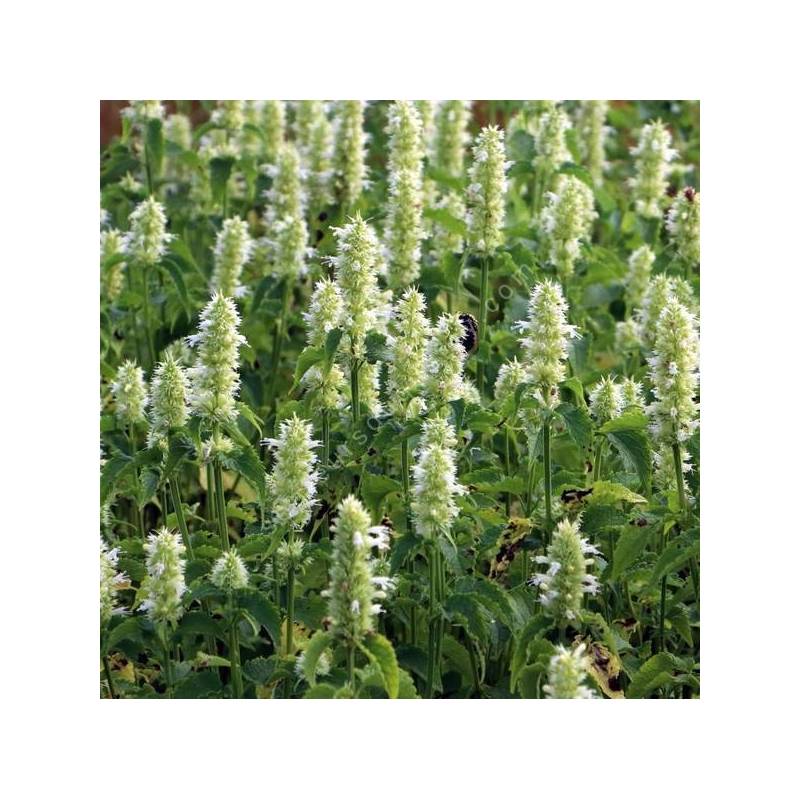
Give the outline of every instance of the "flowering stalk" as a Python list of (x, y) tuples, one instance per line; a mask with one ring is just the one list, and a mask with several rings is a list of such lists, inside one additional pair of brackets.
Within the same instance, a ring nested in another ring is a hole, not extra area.
[(199, 416), (212, 431), (207, 444), (207, 488), (209, 521), (216, 519), (224, 548), (229, 549), (221, 460), (224, 450), (230, 449), (230, 442), (219, 434), (221, 426), (233, 423), (238, 415), (236, 399), (240, 383), (238, 367), (239, 347), (247, 341), (239, 332), (240, 318), (233, 300), (219, 293), (215, 293), (200, 315), (199, 332), (187, 338), (188, 344), (197, 347), (197, 364), (189, 369), (190, 384), (189, 403), (192, 415)]
[[(506, 172), (510, 164), (505, 158), (504, 132), (494, 125), (482, 129), (473, 146), (473, 162), (469, 170), (469, 184), (467, 189), (469, 241), (470, 248), (482, 256), (479, 298), (479, 336), (481, 340), (488, 339), (486, 326), (487, 321), (488, 281), (491, 258), (504, 239), (503, 228), (505, 216), (505, 195), (507, 188)], [(477, 379), (478, 391), (482, 394), (484, 383), (484, 360), (480, 357), (477, 368)]]
[(439, 104), (435, 116), (435, 130), (432, 150), (433, 164), (436, 168), (451, 177), (459, 178), (463, 175), (466, 146), (469, 140), (468, 127), (471, 102), (459, 100), (445, 100)]
[[(591, 414), (599, 427), (620, 415), (622, 408), (622, 399), (620, 386), (616, 384), (613, 378), (603, 377), (590, 392), (589, 405)], [(593, 481), (600, 481), (603, 451), (605, 443), (605, 436), (599, 435), (593, 471)]]
[(157, 165), (153, 164), (148, 144), (147, 128), (151, 121), (163, 120), (165, 108), (159, 100), (129, 100), (130, 105), (124, 109), (121, 113), (130, 120), (143, 136), (142, 141), (142, 150), (143, 162), (147, 183), (148, 194), (154, 194), (155, 172)]
[(644, 125), (640, 133), (637, 145), (629, 150), (634, 158), (635, 175), (630, 181), (637, 211), (643, 218), (659, 220), (653, 242), (658, 240), (662, 207), (667, 187), (667, 175), (670, 161), (677, 155), (677, 151), (671, 147), (671, 135), (662, 122), (658, 120)]
[[(295, 537), (307, 524), (316, 501), (316, 489), (320, 474), (314, 469), (317, 459), (313, 450), (320, 445), (312, 436), (312, 424), (293, 415), (290, 419), (283, 420), (280, 425), (278, 438), (264, 440), (275, 452), (275, 461), (272, 472), (266, 479), (267, 493), (271, 500), (272, 515), (276, 528), (287, 532), (286, 546), (284, 550), (288, 564), (287, 580), (286, 655), (293, 655), (295, 567), (302, 557), (302, 542), (295, 543)], [(287, 680), (286, 687), (287, 697), (291, 687)]]
[[(568, 340), (578, 336), (576, 327), (567, 323), (567, 305), (560, 286), (546, 279), (535, 286), (531, 294), (527, 320), (516, 324), (518, 328), (527, 335), (521, 340), (529, 380), (535, 387), (533, 396), (539, 402), (539, 414), (543, 435), (545, 526), (548, 537), (552, 526), (552, 490), (550, 444), (550, 428), (552, 415), (558, 400), (558, 385), (564, 380), (566, 372), (564, 362), (567, 358)], [(533, 470), (534, 462), (531, 457), (529, 469)]]
[(103, 646), (103, 642), (108, 624), (113, 616), (124, 612), (123, 608), (116, 606), (117, 593), (129, 583), (126, 575), (117, 571), (118, 552), (116, 548), (109, 550), (102, 538), (100, 544), (100, 621), (102, 661), (111, 699), (115, 698), (114, 688), (107, 656)]
[(379, 328), (386, 313), (384, 298), (378, 287), (377, 269), (378, 259), (378, 241), (372, 228), (356, 213), (344, 226), (332, 229), (337, 241), (337, 255), (331, 259), (335, 272), (335, 280), (343, 302), (342, 327), (349, 340), (350, 360), (351, 404), (354, 427), (357, 426), (360, 413), (359, 382), (359, 371), (366, 353), (366, 337), (369, 332)]
[(667, 229), (678, 254), (685, 262), (689, 271), (700, 262), (700, 193), (689, 186), (676, 198), (668, 213), (667, 222)]
[(452, 427), (443, 417), (433, 417), (424, 423), (419, 447), (415, 454), (416, 463), (413, 469), (414, 485), (414, 498), (411, 507), (417, 532), (427, 543), (429, 567), (429, 623), (428, 668), (426, 687), (426, 697), (432, 697), (435, 678), (439, 671), (444, 625), (442, 610), (446, 588), (440, 541), (442, 536), (449, 536), (452, 524), (459, 512), (454, 497), (467, 491), (457, 480), (454, 449), (456, 438)]
[(387, 130), (389, 138), (387, 219), (384, 234), (388, 263), (388, 281), (391, 288), (403, 289), (418, 279), (420, 271), (421, 243), (424, 236), (422, 215), (424, 203), (422, 181), (424, 151), (422, 135), (422, 121), (414, 104), (408, 101), (397, 101), (390, 109)]
[(594, 210), (594, 197), (592, 191), (583, 181), (572, 175), (561, 175), (557, 181), (555, 191), (547, 193), (548, 203), (541, 216), (541, 226), (549, 247), (549, 259), (555, 266), (561, 282), (565, 286), (574, 273), (575, 263), (579, 255), (581, 242), (589, 239), (591, 235), (591, 225), (597, 214)]
[(183, 614), (182, 598), (186, 590), (184, 575), (185, 563), (183, 556), (185, 549), (179, 536), (170, 532), (166, 527), (151, 533), (144, 545), (147, 574), (142, 587), (145, 593), (145, 598), (140, 607), (154, 623), (160, 635), (164, 654), (164, 663), (168, 695), (172, 697), (172, 668), (168, 641), (169, 633)]
[(369, 514), (358, 499), (351, 495), (340, 503), (337, 509), (337, 518), (332, 528), (335, 534), (334, 539), (330, 582), (328, 588), (321, 593), (328, 598), (328, 616), (331, 621), (331, 634), (343, 643), (348, 652), (348, 676), (351, 690), (355, 690), (355, 653), (366, 637), (375, 630), (376, 616), (384, 611), (379, 601), (385, 598), (387, 589), (392, 588), (392, 580), (376, 574), (375, 561), (371, 554), (372, 547), (385, 552), (389, 547), (389, 535), (384, 526), (372, 526)]
[(605, 123), (609, 105), (607, 100), (589, 100), (581, 102), (578, 111), (577, 130), (582, 159), (593, 180), (595, 187), (602, 183), (603, 174), (607, 166), (605, 158), (605, 141), (610, 129)]
[(143, 308), (146, 338), (151, 367), (155, 364), (156, 360), (150, 312), (149, 289), (149, 279), (150, 269), (158, 263), (166, 251), (166, 245), (174, 237), (166, 231), (167, 221), (164, 207), (152, 196), (138, 204), (129, 217), (130, 229), (124, 238), (125, 251), (141, 268)]
[(231, 665), (231, 681), (233, 686), (234, 698), (239, 699), (243, 694), (240, 651), (238, 635), (238, 609), (235, 604), (234, 596), (236, 591), (247, 587), (249, 580), (248, 571), (242, 559), (235, 549), (231, 549), (220, 556), (213, 566), (210, 577), (212, 583), (226, 593), (230, 619), (229, 636), (229, 650)]
[(337, 181), (336, 186), (344, 209), (353, 209), (360, 197), (366, 180), (365, 145), (366, 139), (363, 127), (364, 103), (359, 100), (343, 100), (338, 104), (336, 122), (336, 139), (334, 155), (334, 167)]
[(532, 213), (534, 221), (538, 219), (545, 193), (548, 189), (553, 177), (558, 171), (561, 165), (570, 158), (564, 135), (571, 126), (569, 118), (564, 110), (556, 105), (548, 103), (535, 120), (534, 134), (536, 154), (534, 159), (535, 173), (535, 182)]
[(237, 216), (224, 220), (222, 229), (217, 236), (214, 252), (214, 270), (212, 278), (212, 291), (218, 292), (228, 297), (242, 297), (245, 288), (239, 283), (243, 269), (250, 257), (253, 247), (253, 243), (250, 237), (247, 224)]

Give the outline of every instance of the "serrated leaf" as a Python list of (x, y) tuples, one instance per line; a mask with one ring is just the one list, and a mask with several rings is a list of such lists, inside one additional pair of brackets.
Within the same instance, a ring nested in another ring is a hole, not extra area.
[(631, 409), (624, 412), (619, 416), (612, 419), (602, 425), (599, 429), (599, 433), (612, 433), (625, 430), (646, 430), (648, 426), (648, 420), (645, 414), (641, 410), (635, 409)]
[(235, 596), (240, 607), (247, 610), (259, 624), (267, 630), (276, 648), (280, 648), (281, 636), (281, 618), (277, 609), (264, 593), (252, 588), (238, 590)]
[(243, 665), (242, 671), (245, 678), (258, 685), (263, 685), (270, 682), (274, 674), (276, 663), (275, 657), (265, 658), (260, 656), (249, 660)]
[(522, 629), (515, 637), (515, 645), (510, 667), (511, 676), (510, 681), (511, 690), (514, 691), (520, 674), (528, 659), (528, 647), (535, 639), (539, 637), (551, 627), (552, 623), (546, 616), (540, 615), (529, 620)]
[(294, 383), (298, 384), (301, 379), (310, 368), (322, 361), (325, 357), (325, 351), (319, 348), (306, 347), (300, 354), (297, 360), (294, 376)]
[(625, 502), (633, 504), (645, 504), (648, 502), (646, 498), (633, 492), (622, 484), (605, 481), (595, 481), (592, 485), (592, 493), (585, 499), (589, 505), (615, 505), (621, 502)]
[(266, 476), (263, 463), (252, 446), (248, 445), (237, 445), (229, 452), (222, 455), (222, 462), (225, 469), (232, 470), (239, 473), (256, 492), (261, 503), (266, 502)]
[(361, 496), (368, 508), (375, 512), (379, 510), (381, 504), (384, 498), (391, 493), (396, 492), (402, 492), (402, 484), (398, 481), (381, 474), (365, 473), (363, 476), (360, 490)]
[(627, 698), (642, 698), (649, 695), (658, 688), (672, 682), (672, 672), (676, 667), (676, 663), (673, 657), (666, 653), (659, 653), (648, 659), (640, 668), (631, 681), (627, 691)]
[(146, 126), (146, 132), (145, 136), (146, 146), (146, 154), (154, 177), (158, 176), (161, 172), (163, 163), (164, 151), (163, 123), (161, 119), (148, 119)]
[(699, 556), (699, 541), (695, 541), (689, 544), (683, 539), (669, 544), (661, 554), (653, 568), (648, 588), (653, 589), (665, 575), (673, 574), (686, 564), (690, 559)]
[(391, 643), (382, 634), (374, 633), (366, 637), (365, 643), (361, 648), (371, 661), (377, 665), (382, 674), (385, 689), (390, 699), (396, 699), (399, 691), (399, 667), (396, 655)]
[(627, 467), (636, 473), (645, 492), (649, 491), (651, 476), (651, 465), (652, 461), (649, 441), (644, 431), (640, 430), (625, 429), (607, 433), (606, 434), (608, 440), (620, 455)]
[(110, 650), (122, 641), (129, 641), (134, 643), (138, 643), (142, 642), (144, 634), (141, 625), (140, 617), (130, 617), (125, 619), (111, 630), (105, 639), (104, 644), (106, 651)]
[(614, 547), (611, 581), (617, 581), (625, 571), (634, 564), (651, 540), (652, 536), (652, 527), (640, 528), (636, 526), (629, 526), (624, 529)]
[(221, 640), (225, 639), (224, 631), (222, 627), (218, 622), (203, 611), (194, 611), (185, 614), (181, 617), (178, 623), (177, 630), (178, 634), (200, 634), (213, 636)]
[(323, 653), (333, 643), (333, 636), (329, 633), (325, 631), (317, 631), (311, 638), (303, 651), (302, 672), (307, 683), (312, 687), (316, 681), (316, 668), (319, 660)]
[(444, 605), (445, 612), (449, 619), (464, 625), (469, 634), (480, 643), (484, 643), (488, 637), (488, 630), (489, 614), (474, 595), (460, 593), (454, 593), (447, 598)]
[(120, 481), (133, 470), (135, 463), (133, 459), (126, 455), (118, 454), (109, 459), (103, 466), (101, 474), (100, 489), (100, 500), (101, 504), (105, 503), (119, 481)]
[(575, 406), (569, 403), (562, 403), (556, 408), (556, 412), (564, 421), (568, 435), (579, 447), (583, 448), (588, 447), (591, 441), (592, 431), (592, 421), (587, 411), (583, 408)]
[(210, 175), (210, 181), (214, 202), (221, 203), (226, 190), (227, 183), (231, 175), (235, 159), (231, 157), (216, 157), (211, 159), (209, 163)]
[(222, 683), (217, 673), (213, 670), (201, 670), (203, 671), (191, 673), (189, 677), (180, 682), (176, 685), (174, 694), (177, 699), (200, 699), (214, 695), (219, 695), (222, 691)]

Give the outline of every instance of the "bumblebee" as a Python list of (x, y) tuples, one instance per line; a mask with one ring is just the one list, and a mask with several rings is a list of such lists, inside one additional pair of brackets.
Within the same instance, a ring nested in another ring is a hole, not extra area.
[(460, 338), (460, 342), (468, 355), (472, 354), (477, 350), (479, 342), (479, 327), (477, 321), (471, 314), (465, 313), (461, 313), (458, 318), (464, 330), (464, 335)]

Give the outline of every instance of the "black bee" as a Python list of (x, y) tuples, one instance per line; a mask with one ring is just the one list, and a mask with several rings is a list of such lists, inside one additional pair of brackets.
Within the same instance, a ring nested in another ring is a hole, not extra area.
[(696, 190), (692, 187), (687, 187), (684, 191), (684, 195), (687, 201), (693, 202), (696, 195)]
[(592, 493), (594, 489), (590, 488), (585, 490), (577, 489), (569, 489), (562, 492), (561, 497), (562, 503), (566, 504), (580, 501), (584, 498)]
[(460, 313), (459, 319), (465, 332), (463, 336), (460, 338), (460, 342), (468, 355), (473, 353), (477, 350), (479, 342), (479, 327), (477, 321), (471, 314), (465, 313)]

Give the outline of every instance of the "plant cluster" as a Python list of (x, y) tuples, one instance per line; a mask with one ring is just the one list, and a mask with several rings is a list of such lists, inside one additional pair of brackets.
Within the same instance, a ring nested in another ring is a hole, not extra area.
[(686, 698), (699, 696), (699, 392), (699, 104), (635, 101), (225, 101), (132, 101), (121, 117), (121, 133), (101, 152), (100, 341), (101, 349), (100, 692), (109, 698)]

